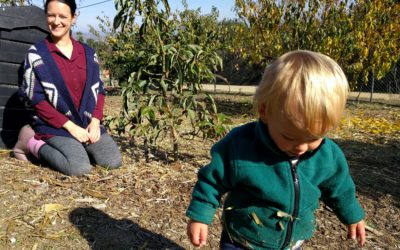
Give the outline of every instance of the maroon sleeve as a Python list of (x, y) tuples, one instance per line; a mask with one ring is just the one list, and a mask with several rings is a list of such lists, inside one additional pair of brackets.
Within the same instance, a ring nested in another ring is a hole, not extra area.
[(103, 117), (103, 111), (105, 99), (105, 95), (99, 93), (97, 103), (92, 115), (94, 117), (101, 121), (102, 121)]
[(56, 128), (61, 128), (69, 119), (58, 111), (46, 101), (42, 101), (40, 102), (34, 106), (36, 112), (39, 117), (50, 125)]

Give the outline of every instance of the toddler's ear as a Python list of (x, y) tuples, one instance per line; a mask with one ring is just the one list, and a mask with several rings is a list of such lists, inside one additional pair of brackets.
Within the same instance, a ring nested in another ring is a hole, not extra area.
[(262, 103), (258, 105), (258, 112), (260, 116), (260, 117), (264, 117), (266, 114), (266, 108), (264, 103)]
[(258, 108), (259, 118), (263, 121), (265, 122), (267, 117), (267, 115), (266, 108), (264, 103), (260, 104), (259, 103)]

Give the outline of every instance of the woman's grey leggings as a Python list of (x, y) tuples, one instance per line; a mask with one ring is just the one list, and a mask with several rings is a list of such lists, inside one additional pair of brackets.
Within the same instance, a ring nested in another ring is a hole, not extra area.
[(72, 138), (60, 136), (56, 136), (45, 140), (46, 143), (40, 148), (39, 153), (40, 159), (44, 161), (52, 168), (67, 175), (74, 176), (86, 174), (90, 172), (92, 168), (91, 161), (100, 166), (108, 168), (119, 168), (122, 164), (122, 159), (118, 147), (109, 134), (103, 133), (99, 141), (93, 144), (83, 144)]

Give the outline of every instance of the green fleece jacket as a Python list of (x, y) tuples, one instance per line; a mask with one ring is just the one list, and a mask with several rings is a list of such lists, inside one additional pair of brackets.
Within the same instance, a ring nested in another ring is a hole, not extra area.
[(328, 138), (324, 138), (319, 148), (300, 157), (296, 163), (278, 149), (268, 134), (266, 126), (260, 121), (247, 124), (234, 129), (225, 137), (211, 148), (211, 162), (199, 170), (198, 179), (193, 191), (191, 202), (187, 210), (186, 215), (193, 220), (207, 224), (211, 223), (222, 196), (227, 193), (223, 208), (223, 221), (224, 229), (233, 240), (250, 249), (286, 249), (297, 241), (311, 238), (315, 227), (315, 220), (314, 211), (319, 207), (319, 200), (323, 200), (335, 213), (344, 224), (355, 224), (364, 218), (364, 212), (356, 198), (354, 183), (350, 175), (347, 163), (343, 153), (337, 145)]

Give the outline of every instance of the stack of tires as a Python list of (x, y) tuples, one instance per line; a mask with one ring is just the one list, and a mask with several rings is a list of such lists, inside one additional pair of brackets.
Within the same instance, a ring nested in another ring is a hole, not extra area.
[(22, 80), (24, 57), (29, 47), (33, 44), (47, 36), (48, 32), (45, 15), (43, 10), (35, 6), (25, 6), (21, 7), (0, 7), (0, 148), (12, 148), (16, 142), (20, 128), (24, 125), (30, 122), (32, 110), (26, 108), (17, 96), (18, 87)]

